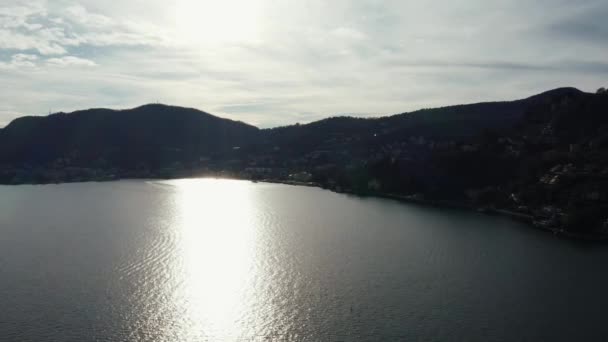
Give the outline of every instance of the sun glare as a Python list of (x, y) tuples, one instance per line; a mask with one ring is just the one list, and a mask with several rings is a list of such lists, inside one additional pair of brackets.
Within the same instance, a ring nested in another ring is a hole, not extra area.
[(224, 0), (220, 1), (212, 0), (179, 0), (176, 6), (176, 15), (175, 13), (177, 39), (186, 44), (213, 44), (245, 42), (257, 39), (260, 31), (260, 17), (262, 10), (262, 2), (258, 0)]
[[(176, 208), (179, 218), (177, 222), (181, 236), (179, 249), (182, 267), (181, 271), (186, 273), (183, 296), (187, 299), (189, 317), (194, 318), (190, 339), (207, 338), (230, 340), (243, 333), (239, 321), (239, 313), (246, 311), (242, 306), (249, 301), (242, 297), (252, 278), (252, 263), (255, 244), (254, 214), (247, 182), (206, 179), (193, 179), (170, 182), (177, 187)], [(205, 336), (196, 335), (203, 332)]]

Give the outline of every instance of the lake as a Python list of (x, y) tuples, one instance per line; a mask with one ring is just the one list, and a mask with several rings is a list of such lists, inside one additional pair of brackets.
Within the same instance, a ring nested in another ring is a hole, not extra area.
[(608, 309), (608, 245), (562, 239), (507, 218), (457, 210), (425, 207), (384, 199), (356, 197), (313, 188), (229, 180), (191, 179), (164, 181), (127, 181), (34, 186), (0, 186), (0, 341), (449, 341), (599, 341), (608, 339), (608, 325), (604, 318)]

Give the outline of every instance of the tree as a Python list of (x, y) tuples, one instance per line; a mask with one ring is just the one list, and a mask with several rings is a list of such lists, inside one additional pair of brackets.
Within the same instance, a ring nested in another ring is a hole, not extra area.
[(607, 92), (606, 88), (602, 87), (598, 89), (596, 93), (599, 94), (608, 94), (608, 90)]

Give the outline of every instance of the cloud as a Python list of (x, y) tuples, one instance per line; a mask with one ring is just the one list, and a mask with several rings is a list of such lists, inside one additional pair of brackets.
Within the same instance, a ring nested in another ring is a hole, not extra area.
[(31, 70), (43, 66), (67, 68), (70, 67), (94, 67), (98, 64), (91, 60), (74, 56), (66, 56), (42, 59), (38, 55), (18, 53), (20, 54), (14, 54), (8, 62), (0, 62), (0, 69), (8, 70), (21, 71)]
[(34, 51), (43, 55), (60, 55), (67, 54), (73, 47), (88, 46), (138, 46), (162, 43), (162, 36), (155, 35), (156, 29), (150, 29), (150, 25), (139, 25), (133, 22), (117, 20), (100, 14), (92, 13), (82, 6), (77, 4), (62, 8), (47, 8), (44, 2), (35, 2), (31, 4), (0, 7), (0, 50)]
[(113, 20), (106, 16), (98, 14), (90, 13), (87, 9), (80, 5), (72, 5), (65, 9), (66, 18), (74, 22), (89, 28), (99, 28), (103, 29), (115, 25), (115, 23)]
[(57, 58), (51, 58), (46, 60), (47, 65), (53, 66), (64, 67), (74, 66), (81, 67), (87, 67), (98, 66), (94, 61), (87, 59), (77, 57), (73, 56), (64, 56)]
[(36, 55), (22, 54), (17, 54), (12, 56), (12, 63), (16, 65), (17, 66), (26, 66), (31, 67), (35, 66), (34, 62), (38, 60), (38, 56)]
[(1, 29), (0, 30), (0, 49), (24, 51), (35, 50), (39, 53), (45, 55), (62, 54), (68, 52), (65, 48), (57, 43), (57, 39), (50, 37), (51, 31), (40, 32), (40, 34), (34, 35), (29, 35), (24, 33)]
[[(24, 26), (28, 28), (28, 19), (32, 16), (36, 15), (39, 16), (46, 16), (46, 5), (41, 1), (28, 1), (27, 3), (15, 1), (7, 0), (3, 2), (4, 6), (0, 7), (0, 18), (3, 18), (0, 22), (0, 27), (7, 28), (21, 27)], [(29, 24), (32, 25), (39, 26), (36, 24)]]
[(36, 61), (39, 59), (37, 55), (21, 54), (14, 54), (9, 62), (0, 62), (0, 70), (3, 69), (7, 70), (7, 69), (30, 68), (36, 67)]
[(558, 86), (573, 86), (592, 91), (608, 83), (608, 46), (603, 42), (608, 34), (605, 18), (608, 13), (608, 4), (601, 0), (481, 1), (430, 2), (403, 0), (318, 0), (296, 1), (247, 0), (247, 8), (257, 8), (246, 15), (259, 16), (246, 24), (255, 26), (255, 35), (233, 26), (240, 23), (233, 18), (218, 27), (199, 25), (201, 8), (206, 10), (205, 17), (210, 18), (241, 8), (237, 0), (230, 1), (230, 10), (211, 0), (175, 0), (183, 6), (180, 12), (174, 3), (161, 0), (98, 1), (94, 0), (3, 0), (0, 6), (0, 71), (9, 88), (0, 93), (4, 116), (48, 113), (49, 108), (66, 111), (91, 107), (125, 108), (156, 101), (199, 108), (209, 112), (266, 127), (313, 120), (341, 113), (368, 116), (397, 113), (421, 108), (459, 103), (520, 98)]
[(548, 35), (556, 39), (560, 39), (570, 41), (576, 41), (589, 42), (600, 41), (604, 42), (608, 36), (608, 23), (605, 19), (608, 15), (608, 5), (599, 1), (585, 1), (572, 8), (568, 15), (556, 16), (544, 29), (540, 34)]

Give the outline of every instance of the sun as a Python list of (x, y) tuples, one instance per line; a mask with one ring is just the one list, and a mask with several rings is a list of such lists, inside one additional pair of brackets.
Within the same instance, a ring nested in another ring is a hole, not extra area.
[(183, 43), (190, 44), (214, 44), (248, 42), (258, 39), (261, 25), (262, 0), (179, 0), (176, 5), (175, 11), (176, 29), (177, 39)]

